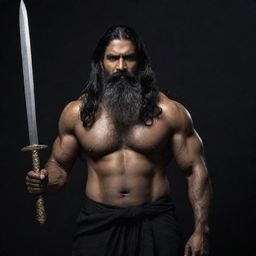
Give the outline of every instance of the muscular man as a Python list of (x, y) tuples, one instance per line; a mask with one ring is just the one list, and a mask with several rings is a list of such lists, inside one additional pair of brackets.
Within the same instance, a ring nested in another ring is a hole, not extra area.
[(100, 40), (93, 54), (90, 78), (79, 99), (69, 103), (64, 109), (59, 120), (59, 135), (53, 145), (52, 153), (44, 168), (38, 173), (31, 171), (27, 174), (27, 188), (30, 193), (51, 193), (57, 191), (65, 184), (69, 172), (78, 155), (87, 164), (88, 170), (88, 176), (85, 191), (85, 201), (77, 222), (78, 226), (73, 251), (73, 256), (92, 255), (156, 255), (165, 256), (180, 255), (180, 234), (176, 220), (170, 195), (170, 188), (166, 174), (166, 170), (173, 157), (187, 178), (189, 198), (194, 211), (195, 229), (185, 247), (184, 256), (193, 256), (204, 255), (208, 253), (207, 236), (209, 229), (207, 218), (210, 198), (210, 185), (203, 153), (203, 147), (201, 139), (194, 129), (189, 112), (179, 103), (170, 99), (164, 94), (160, 92), (155, 82), (155, 78), (143, 45), (134, 31), (126, 26), (116, 26), (109, 29)]

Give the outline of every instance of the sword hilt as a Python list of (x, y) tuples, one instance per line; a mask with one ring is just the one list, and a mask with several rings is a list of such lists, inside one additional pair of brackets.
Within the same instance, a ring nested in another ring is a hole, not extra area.
[[(31, 151), (32, 153), (32, 163), (33, 169), (35, 172), (39, 172), (40, 171), (40, 167), (39, 150), (47, 148), (47, 145), (39, 145), (35, 144), (37, 145), (30, 145), (22, 148), (21, 151), (25, 152), (26, 151)], [(36, 211), (37, 219), (40, 224), (44, 224), (46, 221), (46, 213), (44, 205), (44, 200), (42, 196), (43, 195), (38, 195), (36, 201)]]

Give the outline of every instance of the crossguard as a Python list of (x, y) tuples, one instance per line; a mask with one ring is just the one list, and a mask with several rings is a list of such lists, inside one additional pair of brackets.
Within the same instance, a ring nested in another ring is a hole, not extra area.
[[(34, 144), (36, 145), (30, 145), (22, 148), (21, 151), (25, 152), (27, 151), (31, 151), (32, 155), (32, 161), (33, 169), (35, 172), (39, 172), (40, 171), (40, 167), (39, 150), (47, 148), (47, 145), (40, 145)], [(38, 195), (36, 201), (36, 211), (37, 219), (40, 224), (44, 224), (46, 221), (46, 214), (44, 204), (44, 200), (42, 196), (43, 195)]]

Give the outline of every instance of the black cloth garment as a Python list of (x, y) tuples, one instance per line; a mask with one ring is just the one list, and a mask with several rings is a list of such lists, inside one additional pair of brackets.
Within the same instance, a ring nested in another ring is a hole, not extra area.
[(73, 245), (72, 256), (175, 256), (182, 255), (181, 234), (179, 229), (174, 205), (170, 196), (163, 197), (151, 203), (138, 206), (124, 207), (120, 207), (97, 202), (91, 199), (86, 196), (80, 213), (77, 222), (77, 232), (76, 232)]

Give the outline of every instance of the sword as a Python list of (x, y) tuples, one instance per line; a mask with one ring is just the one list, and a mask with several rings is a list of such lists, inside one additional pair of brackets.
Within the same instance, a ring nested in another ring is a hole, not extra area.
[[(38, 142), (37, 126), (36, 119), (35, 98), (34, 95), (34, 85), (33, 76), (32, 61), (30, 41), (28, 20), (26, 8), (23, 0), (21, 0), (19, 13), (20, 33), (21, 50), (23, 73), (24, 83), (26, 106), (27, 116), (27, 120), (29, 133), (29, 137), (30, 145), (22, 148), (22, 151), (32, 151), (32, 165), (34, 171), (39, 172), (40, 170), (40, 164), (39, 155), (38, 151), (47, 147), (46, 145), (39, 145)], [(46, 215), (44, 205), (44, 200), (42, 195), (38, 195), (36, 201), (36, 211), (37, 219), (40, 224), (44, 224), (46, 220)]]

